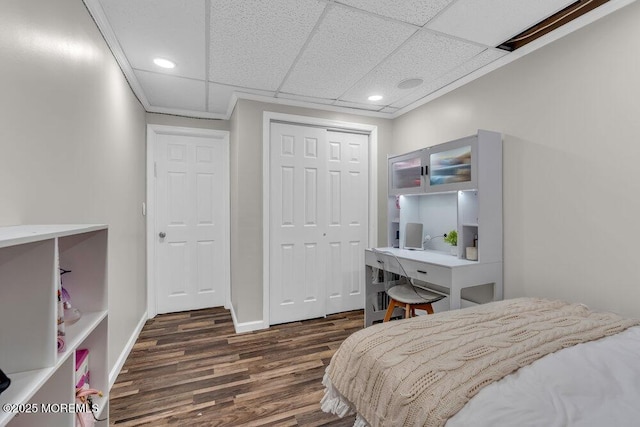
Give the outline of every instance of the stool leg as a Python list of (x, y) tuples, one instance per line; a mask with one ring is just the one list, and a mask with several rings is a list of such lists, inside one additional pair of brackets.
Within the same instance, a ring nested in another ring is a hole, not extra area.
[(405, 318), (410, 318), (411, 305), (409, 304), (405, 304)]
[(390, 319), (393, 313), (395, 307), (397, 303), (396, 302), (394, 299), (390, 299), (390, 301), (384, 318), (383, 322), (388, 322)]
[(411, 309), (412, 313), (412, 317), (415, 316), (415, 310), (418, 309), (425, 310), (429, 314), (434, 314), (434, 311), (432, 306), (430, 302), (425, 304), (420, 304), (412, 305)]

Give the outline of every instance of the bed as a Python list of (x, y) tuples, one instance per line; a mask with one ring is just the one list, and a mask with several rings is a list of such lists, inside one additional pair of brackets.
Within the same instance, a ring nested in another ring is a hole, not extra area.
[(324, 377), (325, 394), (321, 403), (323, 411), (338, 415), (357, 414), (354, 426), (502, 426), (566, 426), (639, 425), (640, 411), (640, 321), (608, 313), (593, 312), (583, 305), (536, 298), (522, 298), (481, 305), (476, 307), (378, 324), (357, 332), (344, 341), (331, 360)]

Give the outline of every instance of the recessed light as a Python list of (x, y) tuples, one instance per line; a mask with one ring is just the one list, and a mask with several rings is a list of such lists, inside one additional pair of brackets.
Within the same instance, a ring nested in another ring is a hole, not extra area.
[(164, 68), (171, 69), (175, 67), (176, 65), (175, 63), (169, 60), (161, 58), (156, 58), (152, 61), (158, 66)]
[(398, 83), (397, 87), (400, 89), (409, 89), (414, 88), (420, 85), (424, 82), (423, 79), (419, 78), (411, 78), (403, 80), (402, 81)]
[(368, 97), (369, 102), (370, 101), (378, 101), (384, 98), (383, 97), (382, 95), (372, 95)]

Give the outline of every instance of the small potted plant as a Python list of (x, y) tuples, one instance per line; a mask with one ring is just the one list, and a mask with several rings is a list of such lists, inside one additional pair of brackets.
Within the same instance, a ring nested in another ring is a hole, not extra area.
[(444, 235), (444, 241), (452, 246), (451, 249), (451, 254), (456, 256), (458, 255), (457, 246), (457, 241), (458, 235), (456, 230), (451, 230), (451, 231), (445, 234)]

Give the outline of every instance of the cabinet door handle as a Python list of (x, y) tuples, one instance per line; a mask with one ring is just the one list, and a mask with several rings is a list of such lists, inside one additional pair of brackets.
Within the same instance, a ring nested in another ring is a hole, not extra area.
[(419, 270), (415, 270), (419, 273), (424, 274), (426, 275), (427, 273), (427, 271)]
[(428, 166), (423, 167), (425, 168), (425, 175), (428, 175)]
[(424, 176), (424, 167), (421, 167), (421, 176)]

